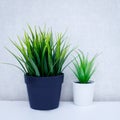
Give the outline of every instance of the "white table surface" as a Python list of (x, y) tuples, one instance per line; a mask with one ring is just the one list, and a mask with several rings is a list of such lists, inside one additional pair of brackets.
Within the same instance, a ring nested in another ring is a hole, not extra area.
[(41, 111), (30, 109), (28, 102), (18, 101), (0, 101), (0, 120), (120, 120), (120, 102), (94, 102), (92, 105), (84, 107), (77, 106), (75, 105), (71, 102), (60, 102), (60, 104), (59, 108), (53, 110), (45, 111)]

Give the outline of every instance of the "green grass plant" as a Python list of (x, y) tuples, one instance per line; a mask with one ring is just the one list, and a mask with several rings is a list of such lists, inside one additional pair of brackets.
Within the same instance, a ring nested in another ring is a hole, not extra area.
[(75, 76), (76, 76), (80, 83), (81, 83), (85, 84), (89, 82), (91, 77), (95, 71), (96, 70), (94, 64), (95, 60), (97, 56), (96, 54), (90, 61), (87, 54), (86, 56), (82, 51), (79, 50), (77, 53), (78, 55), (77, 59), (76, 57), (75, 60), (74, 59), (73, 63), (75, 70), (72, 69), (73, 72)]
[(41, 30), (39, 27), (38, 29), (34, 28), (34, 30), (29, 26), (28, 25), (29, 31), (30, 32), (26, 32), (25, 30), (23, 38), (18, 37), (18, 39), (19, 43), (15, 42), (11, 40), (12, 44), (16, 47), (20, 54), (14, 54), (11, 50), (7, 49), (16, 59), (20, 65), (20, 67), (16, 65), (12, 64), (9, 65), (13, 65), (18, 68), (26, 74), (30, 75), (31, 76), (39, 76), (43, 77), (48, 76), (55, 76), (60, 75), (63, 71), (68, 65), (69, 63), (65, 66), (64, 65), (65, 62), (72, 51), (73, 50), (69, 51), (69, 46), (64, 39), (64, 34), (60, 33), (57, 34), (55, 38), (51, 29), (50, 31), (45, 29)]

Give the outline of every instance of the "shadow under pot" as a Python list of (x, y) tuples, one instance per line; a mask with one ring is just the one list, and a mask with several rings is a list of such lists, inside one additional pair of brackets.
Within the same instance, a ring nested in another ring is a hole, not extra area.
[(29, 99), (29, 101), (31, 108), (39, 110), (49, 110), (57, 108), (59, 105), (60, 96), (61, 92), (61, 87), (63, 82), (64, 76), (63, 72), (62, 74), (57, 76), (41, 77), (37, 77), (25, 75), (24, 78), (25, 76), (25, 82), (27, 86), (28, 95)]

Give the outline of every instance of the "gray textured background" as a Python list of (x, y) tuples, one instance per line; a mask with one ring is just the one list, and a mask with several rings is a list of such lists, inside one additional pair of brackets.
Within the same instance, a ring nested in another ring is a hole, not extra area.
[[(15, 51), (14, 47), (11, 44), (8, 38), (9, 37), (16, 41), (16, 35), (22, 36), (24, 28), (25, 30), (28, 24), (33, 25), (38, 25), (42, 27), (46, 24), (47, 27), (52, 27), (54, 32), (63, 32), (67, 30), (68, 39), (71, 44), (71, 48), (76, 46), (85, 52), (89, 52), (90, 56), (92, 56), (96, 53), (102, 53), (98, 58), (96, 62), (97, 66), (97, 70), (92, 79), (96, 81), (95, 95), (94, 100), (120, 100), (120, 1), (118, 0), (0, 0), (0, 61), (5, 62), (9, 62), (17, 64), (16, 60), (4, 49), (5, 46), (14, 51)], [(14, 67), (0, 64), (0, 100), (27, 100), (27, 94), (25, 84), (24, 85), (23, 73), (15, 68)], [(68, 67), (64, 72), (65, 73), (65, 77), (62, 91), (61, 100), (72, 100), (72, 82), (76, 79)], [(71, 59), (70, 57), (68, 61)]]

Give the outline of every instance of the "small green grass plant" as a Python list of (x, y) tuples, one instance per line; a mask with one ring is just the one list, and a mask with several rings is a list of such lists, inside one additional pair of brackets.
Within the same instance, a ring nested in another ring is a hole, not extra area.
[(73, 72), (79, 81), (79, 83), (85, 84), (89, 83), (91, 77), (95, 71), (96, 70), (94, 64), (95, 60), (97, 56), (96, 54), (90, 61), (87, 54), (86, 56), (82, 51), (79, 50), (79, 52), (77, 52), (78, 56), (73, 62), (73, 63), (75, 70), (72, 69)]

